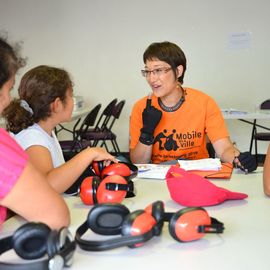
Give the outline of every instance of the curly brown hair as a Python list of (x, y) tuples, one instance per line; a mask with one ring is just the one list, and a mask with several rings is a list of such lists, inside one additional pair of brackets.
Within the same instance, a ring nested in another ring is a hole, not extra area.
[[(3, 115), (6, 120), (6, 129), (16, 134), (22, 130), (42, 120), (46, 120), (51, 114), (51, 109), (50, 104), (55, 101), (56, 97), (61, 99), (65, 105), (67, 91), (70, 89), (72, 90), (73, 84), (69, 75), (68, 72), (63, 69), (42, 65), (34, 68), (25, 73), (22, 78), (18, 89), (19, 99), (14, 99), (6, 109), (4, 110)], [(21, 107), (21, 100), (25, 100), (33, 111), (33, 114)]]

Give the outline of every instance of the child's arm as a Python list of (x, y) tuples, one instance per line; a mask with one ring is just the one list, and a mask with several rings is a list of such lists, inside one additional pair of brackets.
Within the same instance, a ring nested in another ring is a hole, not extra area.
[(1, 204), (27, 220), (30, 221), (42, 222), (48, 224), (53, 229), (60, 229), (61, 227), (68, 226), (70, 222), (70, 216), (68, 208), (64, 200), (49, 184), (41, 173), (36, 170), (29, 161), (23, 172), (14, 186), (8, 194), (2, 199)]
[(116, 158), (110, 154), (104, 149), (99, 147), (91, 148), (86, 148), (71, 159), (62, 165), (56, 168), (54, 168), (49, 150), (47, 148), (40, 146), (31, 146), (26, 150), (29, 155), (30, 160), (33, 162), (34, 166), (44, 174), (50, 184), (57, 192), (61, 193), (68, 189), (79, 177), (91, 163), (95, 160), (97, 161), (102, 160), (109, 162), (112, 161), (117, 162)]
[(268, 196), (270, 196), (270, 146), (269, 144), (264, 164), (263, 177), (263, 181), (264, 193)]

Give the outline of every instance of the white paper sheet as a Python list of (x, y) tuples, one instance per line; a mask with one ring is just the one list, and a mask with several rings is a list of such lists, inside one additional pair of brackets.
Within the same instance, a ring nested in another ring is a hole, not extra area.
[(191, 160), (178, 160), (179, 163), (181, 168), (187, 171), (192, 170), (207, 170), (205, 171), (212, 170), (217, 171), (221, 169), (221, 163), (220, 159), (216, 158), (205, 158), (207, 159)]
[(158, 179), (165, 179), (166, 174), (171, 165), (167, 165), (149, 164), (136, 164), (136, 165), (138, 168), (138, 173), (137, 178), (141, 178)]

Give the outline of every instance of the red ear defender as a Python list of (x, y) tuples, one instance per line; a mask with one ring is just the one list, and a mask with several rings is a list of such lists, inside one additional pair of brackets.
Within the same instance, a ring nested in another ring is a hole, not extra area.
[(102, 180), (95, 176), (87, 177), (82, 182), (80, 189), (80, 197), (83, 203), (87, 205), (91, 205), (99, 203), (121, 203), (126, 196), (128, 192), (133, 192), (133, 182), (128, 182), (124, 177), (117, 175), (112, 175), (106, 177)]
[[(117, 163), (113, 163), (105, 167), (103, 161), (95, 161), (92, 163), (92, 167), (96, 175), (97, 175), (103, 179), (104, 178), (108, 176), (118, 175), (124, 177), (126, 180), (129, 187), (128, 189), (124, 189), (127, 191), (125, 197), (127, 198), (134, 197), (135, 195), (133, 187), (132, 177), (133, 179), (138, 173), (138, 167), (134, 165), (131, 163), (121, 162)], [(120, 202), (122, 201), (117, 201)]]
[[(156, 224), (157, 224), (155, 219), (152, 215), (148, 213), (143, 210), (136, 210), (128, 215), (125, 219), (122, 225), (122, 235), (125, 236), (136, 236), (143, 235), (150, 232), (153, 237), (155, 233), (154, 229)], [(142, 245), (145, 241), (141, 241), (143, 242), (131, 245), (127, 245), (131, 248), (138, 247)]]
[(172, 216), (169, 223), (169, 231), (172, 237), (176, 240), (182, 242), (194, 241), (203, 237), (205, 233), (222, 233), (224, 229), (223, 223), (220, 222), (213, 218), (209, 217), (208, 213), (203, 208), (199, 207), (193, 207), (187, 208), (182, 209), (174, 214)]

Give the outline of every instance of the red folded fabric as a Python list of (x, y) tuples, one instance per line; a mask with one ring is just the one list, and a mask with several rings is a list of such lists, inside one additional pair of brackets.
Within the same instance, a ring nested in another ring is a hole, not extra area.
[(166, 175), (166, 181), (168, 189), (170, 193), (171, 198), (175, 201), (184, 206), (192, 207), (203, 206), (208, 206), (220, 204), (226, 200), (231, 200), (244, 199), (248, 197), (248, 195), (243, 193), (235, 192), (217, 186), (208, 180), (196, 174), (190, 173), (176, 166), (171, 166)]

